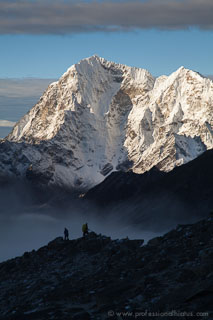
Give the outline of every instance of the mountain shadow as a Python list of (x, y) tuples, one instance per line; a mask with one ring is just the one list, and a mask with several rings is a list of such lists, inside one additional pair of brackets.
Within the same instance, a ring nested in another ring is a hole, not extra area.
[(124, 218), (142, 226), (156, 229), (172, 227), (177, 223), (190, 222), (205, 216), (213, 209), (213, 165), (213, 150), (209, 150), (196, 159), (173, 170), (167, 173), (160, 171), (155, 167), (148, 172), (141, 175), (136, 174), (132, 172), (114, 172), (101, 183), (87, 192), (84, 199), (92, 203), (97, 204), (102, 211), (108, 214), (115, 214), (122, 213)]

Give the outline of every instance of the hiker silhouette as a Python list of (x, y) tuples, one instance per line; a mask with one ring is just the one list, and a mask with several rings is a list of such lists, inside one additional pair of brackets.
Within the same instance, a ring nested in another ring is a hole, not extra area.
[(89, 234), (88, 224), (86, 223), (85, 224), (84, 223), (82, 227), (83, 237), (84, 237)]
[(69, 232), (67, 228), (64, 228), (64, 240), (69, 240)]

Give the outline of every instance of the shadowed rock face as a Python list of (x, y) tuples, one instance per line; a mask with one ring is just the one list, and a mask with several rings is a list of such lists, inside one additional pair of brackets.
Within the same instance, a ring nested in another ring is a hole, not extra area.
[[(150, 240), (147, 245), (143, 247), (143, 240), (112, 240), (108, 237), (91, 233), (87, 237), (69, 241), (64, 241), (61, 237), (57, 238), (37, 251), (27, 252), (21, 257), (6, 261), (0, 264), (0, 320), (28, 320), (33, 319), (37, 320), (56, 319), (64, 320), (77, 319), (109, 319), (108, 313), (111, 309), (115, 312), (141, 312), (145, 310), (152, 312), (165, 312), (175, 310), (189, 312), (209, 312), (210, 318), (213, 311), (212, 307), (213, 289), (213, 244), (212, 240), (213, 224), (213, 218), (209, 218), (192, 225), (179, 225), (175, 229), (161, 237)], [(112, 319), (118, 319), (115, 315)], [(201, 315), (198, 319), (204, 319)]]
[(134, 221), (143, 228), (156, 228), (162, 229), (165, 225), (165, 231), (173, 227), (178, 223), (191, 223), (206, 216), (206, 214), (213, 209), (213, 185), (212, 181), (213, 173), (213, 150), (208, 150), (198, 158), (167, 173), (160, 171), (156, 167), (141, 175), (136, 174), (132, 172), (115, 172), (108, 176), (104, 181), (87, 192), (84, 199), (92, 203), (96, 203), (102, 211), (108, 215), (111, 213), (117, 214), (122, 213), (123, 217), (127, 216), (131, 225)]

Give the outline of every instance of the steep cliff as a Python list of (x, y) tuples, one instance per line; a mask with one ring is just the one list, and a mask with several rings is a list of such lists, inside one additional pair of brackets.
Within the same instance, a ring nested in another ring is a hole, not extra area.
[(213, 145), (213, 82), (197, 73), (182, 67), (169, 76), (162, 76), (156, 79), (147, 71), (143, 69), (129, 67), (111, 62), (96, 56), (92, 56), (71, 67), (58, 81), (51, 84), (37, 103), (15, 126), (12, 132), (5, 139), (0, 141), (0, 176), (6, 175), (24, 177), (44, 184), (87, 189), (101, 182), (110, 172), (118, 170), (126, 171), (131, 169), (136, 173), (142, 173), (156, 166), (161, 170), (168, 171), (195, 158), (207, 149), (211, 149)]

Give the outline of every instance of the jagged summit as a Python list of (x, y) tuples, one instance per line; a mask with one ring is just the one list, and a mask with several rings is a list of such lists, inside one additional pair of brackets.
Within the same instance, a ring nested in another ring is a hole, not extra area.
[(171, 170), (176, 166), (189, 161), (195, 158), (207, 149), (211, 149), (213, 145), (212, 129), (213, 121), (213, 82), (209, 79), (203, 78), (197, 73), (182, 67), (169, 76), (162, 76), (156, 79), (145, 69), (135, 68), (111, 62), (95, 55), (89, 58), (84, 59), (69, 68), (58, 81), (51, 84), (37, 103), (15, 126), (12, 132), (0, 143), (0, 176), (5, 175), (25, 177), (50, 185), (55, 184), (63, 186), (86, 189), (99, 183), (112, 171), (132, 169), (135, 173), (142, 173), (155, 166), (165, 171)]

